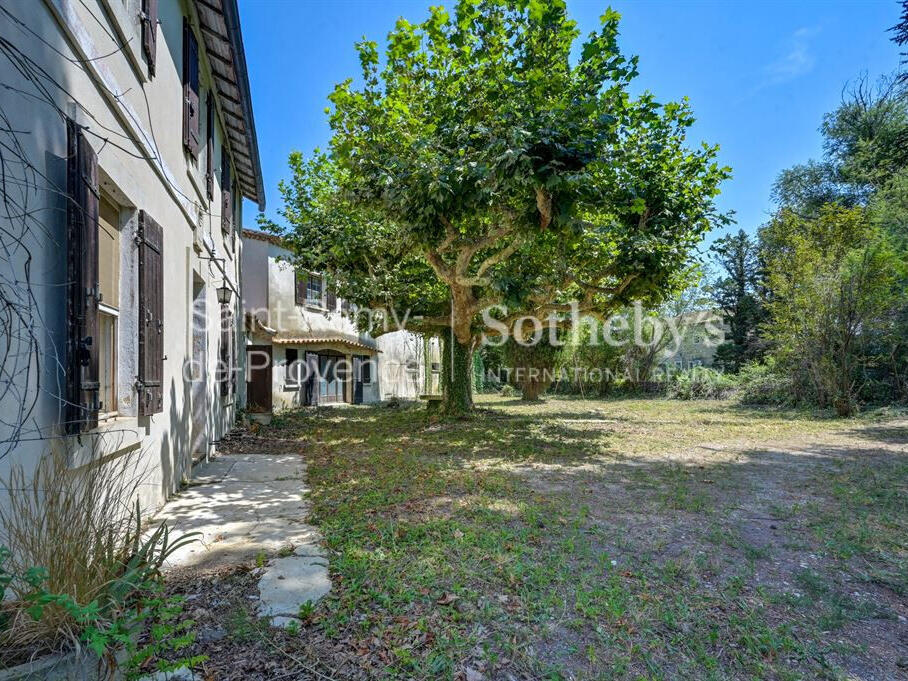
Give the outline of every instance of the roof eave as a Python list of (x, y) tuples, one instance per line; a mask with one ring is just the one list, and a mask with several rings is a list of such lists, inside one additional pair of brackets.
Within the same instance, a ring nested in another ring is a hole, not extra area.
[(238, 81), (243, 95), (242, 99), (244, 112), (248, 119), (248, 135), (251, 148), (251, 154), (255, 162), (256, 189), (258, 197), (258, 207), (260, 211), (265, 211), (265, 199), (264, 186), (253, 111), (251, 93), (249, 82), (243, 42), (240, 26), (238, 8), (236, 0), (224, 0), (225, 19), (238, 63), (239, 73)]

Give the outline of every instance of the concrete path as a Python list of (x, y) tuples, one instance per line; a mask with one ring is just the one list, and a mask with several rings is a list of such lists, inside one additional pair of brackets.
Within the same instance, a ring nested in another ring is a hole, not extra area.
[(308, 510), (305, 461), (299, 456), (258, 454), (231, 455), (225, 454), (194, 468), (191, 483), (161, 510), (155, 520), (167, 522), (175, 535), (191, 532), (201, 533), (199, 540), (175, 552), (168, 561), (168, 568), (191, 567), (207, 569), (266, 559), (266, 567), (259, 581), (260, 597), (259, 612), (262, 617), (270, 617), (276, 626), (285, 626), (298, 616), (301, 607), (308, 602), (314, 603), (330, 590), (326, 559), (317, 529), (305, 523)]

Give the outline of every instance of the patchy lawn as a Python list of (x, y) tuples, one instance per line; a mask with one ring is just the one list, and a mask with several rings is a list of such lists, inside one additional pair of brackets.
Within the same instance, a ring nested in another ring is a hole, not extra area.
[[(242, 678), (277, 678), (263, 669), (260, 656), (274, 653), (271, 670), (332, 678), (571, 679), (908, 679), (908, 422), (904, 413), (876, 412), (854, 420), (818, 419), (804, 412), (746, 409), (729, 403), (650, 400), (590, 401), (554, 398), (533, 406), (497, 397), (480, 398), (481, 415), (470, 421), (436, 422), (421, 408), (353, 407), (295, 413), (277, 418), (260, 436), (306, 441), (314, 522), (322, 529), (329, 553), (334, 592), (309, 613), (300, 632), (269, 632), (243, 614), (242, 574), (231, 583), (237, 599), (221, 599), (219, 619), (228, 623), (224, 647), (259, 646), (243, 656), (259, 660)], [(241, 669), (215, 653), (209, 662), (225, 671)]]

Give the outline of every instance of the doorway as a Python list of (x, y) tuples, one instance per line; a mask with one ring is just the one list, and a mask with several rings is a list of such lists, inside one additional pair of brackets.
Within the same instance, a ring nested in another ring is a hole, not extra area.
[(247, 408), (249, 412), (260, 413), (268, 413), (272, 411), (272, 347), (268, 345), (249, 345), (247, 349)]

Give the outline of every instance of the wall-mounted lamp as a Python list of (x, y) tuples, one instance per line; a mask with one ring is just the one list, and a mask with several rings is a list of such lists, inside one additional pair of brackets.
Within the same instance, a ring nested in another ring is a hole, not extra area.
[(218, 287), (216, 290), (219, 303), (223, 305), (227, 305), (230, 303), (232, 295), (232, 291), (225, 280), (221, 287)]

